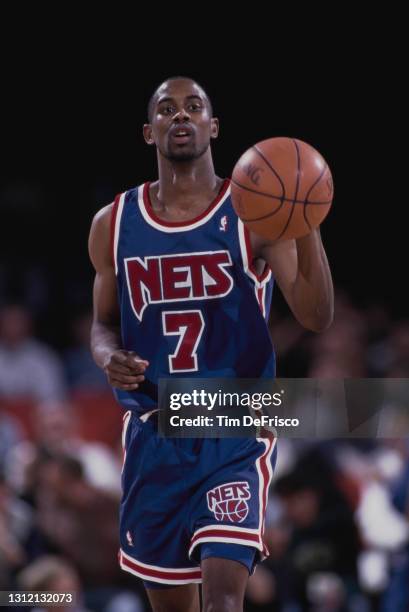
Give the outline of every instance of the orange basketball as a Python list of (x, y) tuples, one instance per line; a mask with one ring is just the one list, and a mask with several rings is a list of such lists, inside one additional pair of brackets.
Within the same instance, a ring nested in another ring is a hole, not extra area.
[(328, 213), (333, 199), (333, 184), (331, 172), (325, 160), (315, 149), (305, 142), (290, 138), (279, 137), (265, 140), (254, 145), (241, 156), (233, 170), (231, 189), (233, 205), (238, 215), (249, 229), (267, 239), (280, 240), (298, 238), (310, 233), (313, 228), (319, 226)]

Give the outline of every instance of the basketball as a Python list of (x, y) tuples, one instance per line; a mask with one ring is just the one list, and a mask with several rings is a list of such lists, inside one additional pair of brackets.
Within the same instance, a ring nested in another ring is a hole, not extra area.
[(306, 235), (321, 224), (328, 213), (333, 200), (333, 182), (330, 169), (321, 154), (308, 144), (297, 139), (278, 137), (262, 141), (249, 148), (240, 158), (236, 164), (232, 174), (231, 189), (232, 201), (235, 211), (249, 229), (262, 237), (273, 240), (282, 240), (298, 238)]

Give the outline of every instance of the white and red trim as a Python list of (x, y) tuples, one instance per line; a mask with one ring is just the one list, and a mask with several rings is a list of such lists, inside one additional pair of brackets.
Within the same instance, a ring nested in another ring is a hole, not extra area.
[(271, 482), (273, 476), (273, 472), (271, 462), (271, 457), (276, 444), (276, 437), (270, 432), (268, 432), (268, 437), (263, 437), (257, 438), (257, 441), (265, 444), (266, 448), (264, 453), (256, 460), (256, 468), (259, 475), (259, 523), (260, 537), (263, 544), (263, 557), (269, 556), (268, 550), (264, 543), (263, 539), (265, 524), (265, 517), (268, 499), (268, 492)]
[(122, 438), (122, 447), (124, 450), (125, 446), (127, 429), (129, 424), (132, 412), (133, 411), (129, 410), (124, 414), (123, 419)]
[(126, 457), (126, 450), (125, 446), (126, 442), (126, 436), (131, 417), (131, 410), (127, 411), (123, 417), (122, 440), (122, 449), (123, 453), (122, 464), (122, 470), (120, 471), (123, 471), (125, 465)]
[(240, 248), (244, 271), (253, 280), (255, 287), (255, 294), (264, 318), (266, 315), (266, 290), (268, 282), (271, 280), (272, 273), (267, 263), (266, 264), (262, 274), (258, 274), (253, 263), (254, 256), (252, 251), (250, 235), (249, 231), (240, 219), (238, 219), (238, 228)]
[(154, 409), (152, 410), (147, 412), (143, 414), (139, 417), (142, 422), (145, 423), (150, 417), (153, 414), (159, 411), (159, 409)]
[(146, 564), (136, 560), (120, 550), (119, 553), (119, 562), (120, 566), (123, 570), (131, 573), (145, 580), (165, 584), (172, 584), (177, 585), (202, 582), (201, 571), (200, 567), (186, 568), (167, 568)]
[(224, 525), (210, 525), (196, 531), (191, 539), (191, 543), (188, 554), (190, 558), (197, 545), (207, 542), (218, 542), (227, 544), (229, 543), (243, 545), (253, 547), (262, 552), (264, 548), (258, 529), (248, 529)]
[(230, 194), (230, 181), (226, 178), (217, 197), (202, 214), (191, 220), (183, 222), (168, 222), (163, 220), (155, 214), (150, 199), (149, 192), (150, 182), (145, 183), (138, 188), (138, 202), (142, 216), (147, 223), (156, 229), (167, 233), (171, 233), (192, 230), (206, 223), (221, 207)]
[(196, 546), (205, 542), (217, 542), (238, 544), (253, 547), (260, 551), (260, 555), (262, 559), (268, 556), (268, 551), (263, 541), (264, 527), (264, 521), (268, 498), (268, 491), (271, 481), (273, 473), (271, 463), (271, 458), (276, 442), (276, 438), (272, 435), (267, 438), (257, 438), (257, 441), (264, 444), (266, 448), (263, 453), (256, 461), (256, 467), (259, 478), (259, 524), (257, 529), (250, 529), (242, 527), (225, 525), (209, 525), (201, 528), (194, 532), (188, 553), (190, 558)]
[(117, 256), (118, 248), (119, 237), (120, 227), (126, 193), (125, 192), (116, 196), (114, 204), (111, 215), (111, 244), (112, 258), (115, 270), (115, 274), (118, 275), (118, 260)]

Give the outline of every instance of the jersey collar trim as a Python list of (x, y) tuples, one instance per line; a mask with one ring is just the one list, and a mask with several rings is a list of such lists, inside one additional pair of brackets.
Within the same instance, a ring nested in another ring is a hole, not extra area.
[(149, 195), (149, 189), (150, 183), (146, 182), (138, 188), (138, 202), (141, 213), (147, 223), (158, 230), (169, 233), (192, 230), (206, 223), (220, 208), (230, 194), (230, 180), (226, 178), (217, 197), (203, 213), (195, 218), (184, 222), (168, 222), (161, 219), (154, 213)]

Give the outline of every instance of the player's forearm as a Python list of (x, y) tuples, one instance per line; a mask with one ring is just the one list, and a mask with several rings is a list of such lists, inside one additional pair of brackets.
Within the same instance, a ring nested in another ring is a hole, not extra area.
[(103, 369), (113, 352), (121, 348), (121, 340), (120, 327), (118, 326), (94, 321), (91, 330), (91, 351), (96, 364)]
[(298, 264), (298, 272), (293, 288), (293, 299), (294, 307), (297, 313), (297, 317), (304, 326), (314, 331), (323, 331), (330, 325), (333, 319), (334, 297), (332, 278), (327, 259), (321, 240), (318, 228), (310, 234), (296, 241)]

